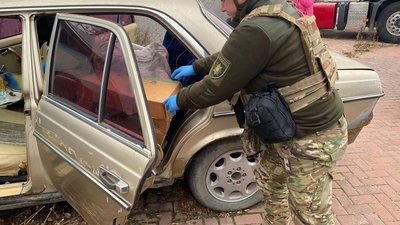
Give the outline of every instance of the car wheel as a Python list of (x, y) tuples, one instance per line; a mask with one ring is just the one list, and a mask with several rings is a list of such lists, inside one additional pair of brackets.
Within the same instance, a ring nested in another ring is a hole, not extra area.
[(190, 189), (195, 199), (203, 205), (211, 209), (219, 211), (235, 211), (247, 208), (257, 203), (262, 200), (262, 194), (257, 186), (253, 172), (256, 166), (256, 162), (246, 157), (242, 149), (241, 140), (237, 137), (235, 138), (230, 138), (211, 144), (198, 153), (192, 161), (186, 176)]
[(396, 43), (400, 43), (400, 2), (396, 2), (385, 7), (385, 8), (381, 13), (378, 19), (378, 26), (377, 26), (379, 38), (386, 42)]

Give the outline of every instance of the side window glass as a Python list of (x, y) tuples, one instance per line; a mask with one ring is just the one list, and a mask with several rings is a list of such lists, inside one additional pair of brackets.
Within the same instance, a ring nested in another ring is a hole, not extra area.
[[(135, 22), (137, 25), (136, 38), (132, 41), (135, 52), (136, 58), (138, 62), (140, 71), (142, 77), (157, 77), (165, 79), (170, 79), (170, 73), (180, 66), (192, 64), (195, 58), (195, 57), (186, 47), (183, 43), (170, 32), (163, 27), (159, 22), (149, 17), (135, 15)], [(154, 70), (159, 73), (154, 74)], [(151, 63), (152, 61), (158, 63)]]
[(133, 91), (130, 82), (126, 65), (124, 60), (120, 43), (116, 40), (113, 53), (108, 81), (104, 114), (104, 119), (105, 123), (139, 140), (143, 140), (143, 137), (136, 103)]
[(18, 35), (22, 33), (22, 26), (21, 21), (17, 18), (0, 18), (0, 39), (1, 39), (13, 36)]
[[(143, 136), (132, 86), (131, 85), (126, 64), (124, 60), (122, 48), (118, 40), (114, 43), (110, 43), (112, 33), (106, 29), (92, 25), (67, 21), (60, 21), (53, 58), (50, 79), (51, 83), (49, 93), (57, 99), (62, 102), (92, 119), (95, 121), (102, 110), (104, 117), (104, 121), (100, 121), (138, 140), (143, 141)], [(105, 92), (105, 103), (103, 108), (99, 108), (100, 104), (102, 85), (104, 77), (107, 79), (103, 88)], [(108, 51), (112, 51), (112, 58), (107, 62), (106, 58)], [(107, 63), (111, 63), (109, 73), (104, 73)], [(109, 49), (110, 45), (114, 48)]]
[(103, 35), (110, 35), (109, 32), (101, 28), (90, 25), (64, 21), (60, 21), (56, 43), (52, 67), (50, 93), (57, 97), (64, 102), (72, 105), (95, 117), (98, 115), (98, 109), (100, 94), (100, 87), (106, 54), (104, 47), (108, 45), (108, 40), (101, 41), (99, 40), (95, 41), (95, 36), (99, 33), (103, 33)]
[(133, 42), (136, 44), (143, 46), (146, 46), (152, 43), (162, 43), (166, 32), (166, 29), (160, 24), (156, 21), (149, 17), (143, 16), (135, 15), (135, 22), (137, 25), (136, 38)]
[(22, 55), (22, 29), (21, 22), (19, 17), (0, 17), (0, 108), (6, 107), (15, 103), (21, 102), (22, 99), (23, 101), (22, 90), (21, 59)]

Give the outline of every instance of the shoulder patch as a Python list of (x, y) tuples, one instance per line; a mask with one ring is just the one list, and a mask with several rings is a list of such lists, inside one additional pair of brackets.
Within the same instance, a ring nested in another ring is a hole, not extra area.
[(213, 78), (219, 78), (225, 75), (225, 74), (228, 70), (228, 69), (231, 64), (231, 62), (221, 53), (219, 53), (217, 58), (212, 67), (210, 72), (210, 76)]

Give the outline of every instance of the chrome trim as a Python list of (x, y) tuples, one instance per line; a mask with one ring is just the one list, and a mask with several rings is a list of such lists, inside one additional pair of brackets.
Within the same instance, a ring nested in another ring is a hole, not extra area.
[[(213, 14), (205, 8), (204, 4), (198, 0), (197, 0), (198, 4), (200, 7), (201, 11), (203, 14), (210, 22), (212, 24), (224, 35), (227, 37), (228, 37), (233, 30), (233, 28), (229, 31), (224, 30), (224, 29), (217, 24), (214, 19), (212, 19), (210, 15), (214, 16), (214, 17), (218, 18), (217, 16)], [(229, 25), (225, 25), (228, 27), (229, 27)], [(222, 20), (221, 22), (223, 22)]]
[(35, 131), (34, 131), (33, 135), (44, 144), (48, 147), (54, 152), (85, 177), (86, 177), (97, 186), (106, 194), (112, 198), (113, 199), (126, 210), (130, 210), (132, 206), (132, 204), (127, 201), (126, 200), (119, 197), (118, 195), (111, 191), (107, 188), (103, 186), (102, 182), (96, 179), (89, 173), (85, 170), (81, 168), (79, 164), (72, 160), (62, 151), (57, 148), (45, 139), (39, 132)]
[[(64, 111), (65, 111), (70, 114), (82, 121), (99, 130), (104, 133), (121, 142), (136, 151), (149, 159), (151, 159), (151, 151), (147, 149), (143, 146), (144, 144), (145, 143), (141, 142), (140, 141), (141, 145), (133, 142), (113, 132), (108, 128), (107, 128), (96, 122), (82, 115), (78, 112), (68, 107), (67, 107), (65, 103), (59, 102), (49, 96), (43, 96), (42, 99), (54, 105)], [(132, 138), (132, 140), (134, 140), (138, 142), (137, 140)]]
[(383, 97), (385, 94), (383, 91), (381, 94), (369, 95), (365, 96), (353, 97), (349, 97), (345, 98), (347, 97), (342, 98), (342, 100), (344, 103), (347, 102), (355, 101), (359, 100), (363, 100), (379, 98)]
[(354, 67), (350, 68), (339, 68), (338, 71), (352, 71), (356, 70), (367, 71), (375, 71), (375, 70), (371, 68), (361, 67)]
[(110, 178), (111, 176), (114, 180), (118, 180), (113, 184), (116, 186), (112, 187), (113, 189), (114, 190), (122, 194), (125, 194), (129, 192), (129, 184), (124, 181), (119, 177), (113, 173), (102, 166), (100, 166), (99, 170), (99, 174), (100, 180), (104, 183), (108, 182), (105, 180), (107, 179), (101, 180), (104, 178), (102, 178), (105, 172)]
[(214, 112), (213, 115), (214, 118), (220, 117), (233, 116), (235, 115), (235, 112), (233, 111), (225, 111), (223, 112)]

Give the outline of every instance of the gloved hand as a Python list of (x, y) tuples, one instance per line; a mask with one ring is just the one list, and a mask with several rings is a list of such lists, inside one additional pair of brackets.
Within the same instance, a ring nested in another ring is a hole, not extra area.
[(166, 107), (166, 109), (174, 115), (176, 115), (176, 111), (180, 109), (179, 108), (176, 101), (177, 96), (175, 95), (173, 95), (171, 96), (164, 101), (163, 103)]
[(195, 76), (195, 72), (194, 69), (192, 65), (185, 65), (187, 66), (182, 66), (173, 71), (172, 75), (171, 73), (171, 78), (176, 80), (180, 80), (185, 77)]

